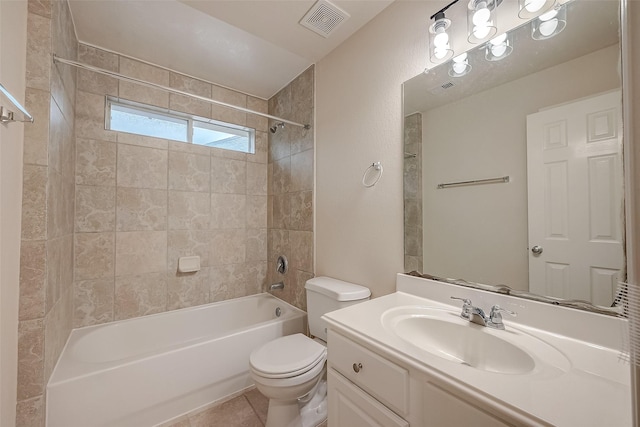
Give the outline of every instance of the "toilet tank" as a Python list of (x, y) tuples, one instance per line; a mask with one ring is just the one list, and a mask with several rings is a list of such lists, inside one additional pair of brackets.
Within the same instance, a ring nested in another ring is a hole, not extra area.
[(368, 300), (370, 299), (371, 292), (368, 288), (355, 284), (328, 277), (316, 277), (307, 281), (305, 285), (307, 302), (307, 310), (310, 334), (326, 342), (327, 338), (326, 325), (320, 318), (326, 313)]

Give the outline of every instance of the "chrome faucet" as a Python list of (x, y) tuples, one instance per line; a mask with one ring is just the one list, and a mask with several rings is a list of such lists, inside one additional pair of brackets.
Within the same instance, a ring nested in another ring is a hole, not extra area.
[(515, 312), (502, 308), (495, 304), (491, 309), (489, 316), (488, 317), (481, 308), (475, 307), (469, 299), (451, 296), (451, 299), (454, 299), (463, 301), (462, 311), (461, 312), (460, 317), (478, 325), (489, 327), (501, 330), (505, 329), (502, 319), (502, 313), (504, 312), (513, 316), (517, 316)]

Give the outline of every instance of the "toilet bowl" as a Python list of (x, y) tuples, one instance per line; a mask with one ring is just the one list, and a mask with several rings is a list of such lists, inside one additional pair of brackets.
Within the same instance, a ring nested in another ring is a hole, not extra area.
[(325, 366), (327, 351), (325, 346), (301, 334), (295, 334), (276, 339), (268, 343), (252, 353), (250, 357), (250, 367), (252, 376), (259, 391), (269, 399), (269, 406), (266, 427), (301, 427), (314, 426), (313, 421), (306, 420), (301, 414), (302, 403), (311, 401), (325, 372)]
[(326, 327), (320, 317), (324, 314), (369, 299), (370, 295), (369, 289), (361, 286), (326, 277), (316, 277), (306, 282), (309, 330), (317, 339), (312, 339), (302, 334), (289, 335), (274, 340), (253, 351), (250, 356), (250, 371), (257, 388), (265, 397), (269, 398), (269, 404), (266, 427), (315, 427), (326, 419), (327, 414), (325, 366), (327, 356), (326, 339)]

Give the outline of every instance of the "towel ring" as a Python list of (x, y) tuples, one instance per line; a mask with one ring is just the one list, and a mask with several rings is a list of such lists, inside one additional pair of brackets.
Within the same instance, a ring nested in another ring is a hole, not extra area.
[[(366, 169), (363, 175), (362, 182), (363, 186), (368, 188), (372, 187), (379, 181), (382, 176), (383, 172), (383, 168), (381, 164), (381, 162), (374, 162)], [(377, 176), (374, 181), (368, 184), (366, 181), (367, 181), (367, 177), (369, 173), (372, 169), (379, 172)]]

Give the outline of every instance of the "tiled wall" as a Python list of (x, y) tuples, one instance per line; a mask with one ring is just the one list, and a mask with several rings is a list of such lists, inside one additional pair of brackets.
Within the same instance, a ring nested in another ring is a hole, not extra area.
[(404, 133), (404, 250), (405, 258), (404, 262), (405, 272), (416, 271), (423, 272), (423, 225), (422, 202), (422, 113), (415, 113), (405, 118)]
[(17, 426), (44, 426), (45, 387), (71, 328), (72, 319), (74, 176), (74, 106), (76, 90), (76, 72), (72, 68), (52, 64), (52, 53), (75, 60), (77, 53), (77, 42), (66, 1), (30, 1), (28, 5), (27, 40), (26, 107), (34, 115), (35, 123), (25, 125), (21, 259), (19, 315)]
[[(78, 75), (76, 142), (77, 147), (75, 237), (74, 328), (134, 317), (262, 292), (265, 286), (267, 263), (267, 119), (100, 75), (82, 69)], [(105, 130), (105, 94), (246, 126), (256, 129), (256, 154), (248, 154)], [(152, 82), (266, 113), (267, 101), (256, 98), (128, 58), (81, 44), (78, 53), (79, 61)], [(200, 255), (202, 268), (198, 273), (181, 274), (177, 272), (178, 257)]]
[[(304, 286), (306, 280), (313, 277), (314, 267), (313, 203), (314, 173), (314, 67), (312, 66), (269, 100), (269, 113), (281, 117), (300, 123), (311, 124), (310, 130), (288, 125), (274, 133), (269, 133), (269, 157), (268, 206), (269, 217), (268, 264), (269, 284), (284, 280), (285, 286), (284, 290), (275, 290), (273, 294), (306, 311), (306, 297)], [(289, 272), (283, 276), (275, 272), (276, 259), (283, 253), (289, 260)]]

